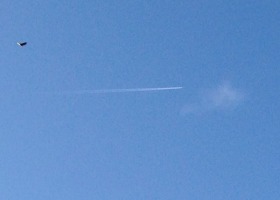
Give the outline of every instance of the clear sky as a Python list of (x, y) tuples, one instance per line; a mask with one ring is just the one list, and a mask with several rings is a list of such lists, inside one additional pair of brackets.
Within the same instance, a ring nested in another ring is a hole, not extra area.
[[(0, 199), (13, 200), (112, 200), (170, 200), (229, 200), (246, 199), (263, 200), (280, 198), (280, 91), (279, 87), (280, 68), (280, 1), (274, 0), (186, 1), (180, 0), (138, 0), (108, 1), (86, 0), (82, 1), (68, 0), (30, 1), (2, 0), (0, 9), (1, 37), (0, 61)], [(96, 90), (155, 88), (163, 87), (184, 87), (179, 90), (109, 93), (95, 93)], [(28, 41), (27, 47), (18, 47), (17, 41)]]

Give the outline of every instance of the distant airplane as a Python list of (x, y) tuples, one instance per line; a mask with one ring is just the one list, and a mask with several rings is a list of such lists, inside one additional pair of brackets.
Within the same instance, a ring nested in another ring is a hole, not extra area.
[(26, 42), (17, 42), (18, 45), (22, 47), (26, 45), (28, 43)]

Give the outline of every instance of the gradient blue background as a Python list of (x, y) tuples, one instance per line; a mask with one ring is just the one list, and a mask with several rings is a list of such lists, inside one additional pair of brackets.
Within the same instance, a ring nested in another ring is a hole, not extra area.
[[(0, 199), (15, 200), (41, 200), (138, 199), (152, 200), (156, 199), (221, 200), (252, 199), (257, 200), (280, 199), (280, 107), (279, 70), (280, 56), (280, 1), (272, 0), (263, 1), (237, 0), (228, 1), (216, 0), (210, 1), (164, 0), (120, 1), (72, 0), (26, 1), (2, 0), (0, 8), (1, 39), (0, 56)], [(104, 89), (164, 87), (183, 86), (182, 90), (136, 93), (65, 95), (55, 95), (59, 92)], [(21, 48), (15, 44), (19, 41), (28, 41), (28, 46)]]

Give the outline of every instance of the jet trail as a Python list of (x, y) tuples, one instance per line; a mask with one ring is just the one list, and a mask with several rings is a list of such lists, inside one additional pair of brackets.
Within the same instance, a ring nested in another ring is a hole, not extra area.
[(75, 95), (92, 94), (97, 94), (114, 93), (124, 93), (141, 92), (153, 92), (157, 91), (172, 90), (178, 90), (184, 88), (182, 87), (160, 87), (158, 88), (139, 88), (121, 89), (106, 89), (92, 90), (88, 90), (72, 91), (68, 91), (57, 93), (55, 94), (64, 95)]

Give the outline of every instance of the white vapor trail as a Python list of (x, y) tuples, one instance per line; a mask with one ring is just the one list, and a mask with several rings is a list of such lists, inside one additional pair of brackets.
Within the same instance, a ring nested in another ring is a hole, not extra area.
[(178, 90), (184, 88), (182, 87), (160, 87), (158, 88), (139, 88), (121, 89), (106, 89), (92, 90), (88, 90), (70, 91), (67, 92), (67, 91), (57, 93), (55, 94), (65, 95), (70, 94), (68, 95), (74, 94), (78, 95), (87, 94), (96, 94), (113, 93), (124, 93), (141, 92), (152, 92), (156, 91), (173, 90)]

